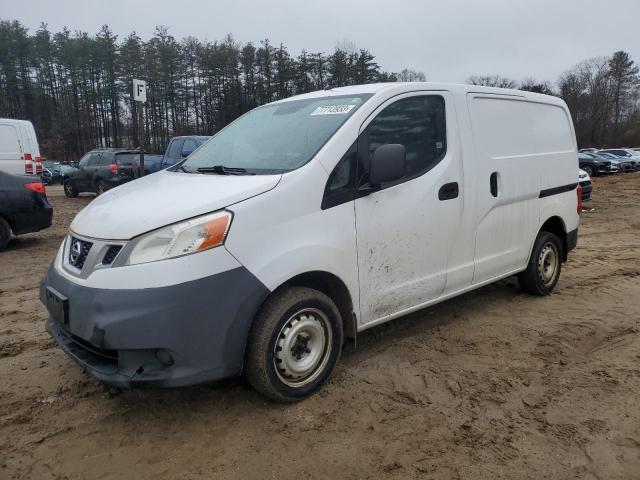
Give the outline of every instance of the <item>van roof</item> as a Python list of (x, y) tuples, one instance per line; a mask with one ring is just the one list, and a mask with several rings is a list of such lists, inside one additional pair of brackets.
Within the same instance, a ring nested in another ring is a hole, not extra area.
[(310, 98), (344, 95), (372, 94), (391, 93), (398, 94), (420, 90), (433, 91), (444, 90), (449, 91), (455, 94), (480, 93), (515, 96), (535, 100), (539, 102), (560, 105), (565, 105), (561, 98), (552, 96), (520, 90), (451, 83), (427, 82), (389, 82), (387, 83), (379, 83), (339, 87), (323, 90), (316, 91), (291, 97), (273, 103), (277, 103)]

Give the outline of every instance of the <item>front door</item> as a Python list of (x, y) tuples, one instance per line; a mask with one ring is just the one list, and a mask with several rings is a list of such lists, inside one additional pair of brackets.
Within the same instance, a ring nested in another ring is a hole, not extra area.
[(395, 97), (382, 105), (363, 126), (358, 143), (358, 155), (364, 172), (361, 176), (366, 182), (367, 168), (374, 150), (383, 144), (403, 144), (406, 150), (407, 170), (403, 179), (355, 201), (355, 205), (361, 310), (360, 324), (377, 323), (397, 314), (404, 313), (442, 295), (446, 284), (448, 259), (461, 225), (462, 195), (463, 190), (460, 151), (454, 140), (457, 136), (456, 117), (451, 96), (446, 92), (416, 92)]

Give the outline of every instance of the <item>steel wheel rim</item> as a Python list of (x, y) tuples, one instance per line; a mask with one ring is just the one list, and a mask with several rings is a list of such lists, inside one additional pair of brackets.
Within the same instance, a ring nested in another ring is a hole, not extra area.
[(538, 272), (543, 282), (545, 287), (551, 285), (555, 279), (558, 269), (559, 252), (555, 244), (548, 242), (543, 247), (540, 254), (538, 265)]
[(328, 317), (321, 310), (308, 308), (297, 312), (286, 321), (279, 333), (273, 351), (273, 358), (275, 370), (280, 380), (290, 387), (301, 387), (314, 381), (323, 371), (331, 354), (333, 333)]

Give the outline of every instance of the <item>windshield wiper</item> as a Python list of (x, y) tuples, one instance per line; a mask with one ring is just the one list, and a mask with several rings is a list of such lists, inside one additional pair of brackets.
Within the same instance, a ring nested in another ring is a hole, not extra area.
[(180, 170), (186, 173), (195, 173), (192, 170), (188, 169), (187, 169), (181, 164), (174, 169), (174, 171), (179, 170)]
[(246, 174), (247, 170), (243, 168), (231, 167), (226, 167), (222, 165), (217, 165), (209, 167), (203, 167), (197, 168), (197, 171), (201, 173), (211, 173), (223, 175), (239, 175)]

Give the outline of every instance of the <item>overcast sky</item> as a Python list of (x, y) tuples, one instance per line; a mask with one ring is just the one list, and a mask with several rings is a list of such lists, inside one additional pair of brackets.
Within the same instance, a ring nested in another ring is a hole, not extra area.
[(396, 72), (407, 66), (426, 73), (428, 80), (462, 82), (470, 75), (498, 73), (519, 80), (531, 76), (555, 82), (563, 71), (584, 59), (625, 50), (640, 64), (640, 0), (481, 0), (394, 0), (288, 0), (270, 1), (252, 0), (23, 0), (19, 1), (1, 0), (0, 18), (19, 20), (32, 31), (45, 21), (54, 32), (64, 27), (95, 33), (105, 23), (121, 38), (135, 30), (145, 41), (153, 34), (156, 25), (166, 25), (177, 39), (191, 35), (201, 39), (217, 40), (232, 32), (236, 40), (257, 42), (268, 37), (273, 44), (284, 43), (293, 56), (302, 50), (330, 52), (338, 42), (347, 39), (359, 47), (369, 49), (384, 70)]

